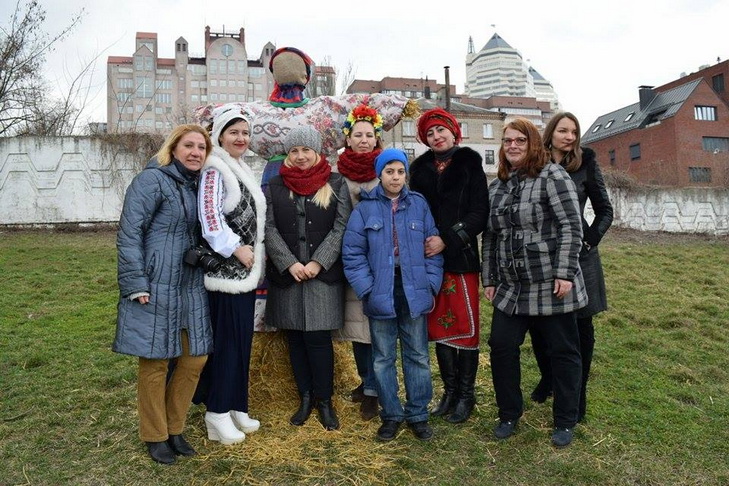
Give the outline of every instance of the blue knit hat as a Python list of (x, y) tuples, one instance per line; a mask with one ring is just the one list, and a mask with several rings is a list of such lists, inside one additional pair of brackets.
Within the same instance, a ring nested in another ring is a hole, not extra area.
[(406, 154), (401, 150), (393, 148), (387, 148), (378, 155), (375, 160), (375, 171), (378, 177), (379, 177), (386, 165), (392, 162), (402, 162), (405, 168), (406, 174), (409, 174), (409, 166)]

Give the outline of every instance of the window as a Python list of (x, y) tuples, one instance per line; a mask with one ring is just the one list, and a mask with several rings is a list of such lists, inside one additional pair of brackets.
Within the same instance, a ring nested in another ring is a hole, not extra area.
[(208, 96), (205, 94), (204, 94), (200, 96), (200, 101), (203, 102), (207, 102), (208, 100)]
[(237, 71), (239, 74), (243, 74), (245, 72), (245, 68), (246, 62), (244, 61), (237, 61)]
[(191, 81), (191, 88), (199, 88), (199, 81)]
[(227, 80), (221, 80), (219, 86), (222, 87), (227, 87)]
[(716, 112), (716, 106), (694, 106), (695, 118), (696, 120), (707, 121), (717, 121)]
[(217, 72), (217, 61), (215, 60), (211, 60), (210, 63), (209, 68), (208, 70), (210, 74), (216, 74)]
[(171, 80), (157, 80), (156, 85), (157, 89), (172, 89), (172, 87)]
[(690, 182), (699, 183), (710, 183), (712, 179), (711, 174), (711, 168), (707, 167), (688, 167), (689, 174), (689, 178)]
[(483, 126), (483, 138), (488, 139), (493, 139), (493, 125), (489, 123), (484, 123)]
[(144, 58), (145, 64), (145, 70), (148, 71), (152, 71), (153, 69), (153, 59), (150, 57), (146, 57)]
[(117, 93), (116, 96), (118, 101), (121, 102), (125, 103), (126, 102), (131, 98), (131, 94), (129, 93)]
[(592, 129), (592, 133), (595, 133), (600, 129), (601, 125), (602, 124), (598, 124)]
[(610, 119), (605, 125), (604, 128), (607, 129), (611, 127), (615, 120), (614, 119)]
[(407, 148), (403, 149), (403, 151), (406, 155), (408, 159), (408, 160), (412, 160), (415, 156), (415, 150), (410, 148)]
[(721, 152), (729, 152), (729, 138), (725, 137), (702, 137), (702, 144), (703, 150), (710, 152), (716, 153)]
[(194, 94), (192, 95), (191, 96), (191, 100), (193, 103), (197, 103), (199, 100), (199, 95)]
[(640, 159), (641, 158), (641, 154), (640, 143), (636, 144), (630, 145), (629, 149), (630, 157), (631, 161)]
[(210, 80), (210, 86), (213, 87), (217, 87), (218, 85), (218, 81), (214, 79), (212, 80)]
[(464, 122), (459, 122), (459, 125), (461, 129), (462, 137), (464, 138), (468, 138), (468, 124)]
[(118, 88), (122, 89), (126, 89), (133, 88), (134, 86), (133, 80), (130, 78), (119, 78), (118, 81)]
[(712, 88), (718, 93), (722, 93), (725, 91), (724, 76), (723, 74), (719, 74), (712, 77)]
[(152, 95), (152, 86), (151, 79), (147, 77), (135, 77), (136, 88), (136, 92), (135, 96), (143, 98), (150, 98)]
[(222, 74), (226, 74), (227, 72), (227, 61), (225, 60), (220, 60), (219, 63), (219, 73)]
[(611, 150), (610, 149), (608, 153), (610, 165), (613, 166), (616, 164), (616, 154), (614, 149)]
[(138, 113), (142, 113), (144, 110), (144, 105), (136, 105), (136, 112)]
[(486, 150), (485, 152), (484, 163), (487, 165), (494, 165), (495, 163), (495, 154), (494, 150)]
[(630, 112), (626, 117), (624, 120), (624, 122), (626, 122), (630, 121), (633, 117), (635, 113), (634, 112)]
[(222, 101), (227, 101), (227, 94), (223, 93), (219, 95), (219, 100)]
[(155, 101), (158, 103), (162, 103), (167, 104), (171, 103), (171, 94), (169, 93), (156, 93), (155, 96)]
[(414, 125), (412, 121), (402, 121), (403, 136), (415, 136)]

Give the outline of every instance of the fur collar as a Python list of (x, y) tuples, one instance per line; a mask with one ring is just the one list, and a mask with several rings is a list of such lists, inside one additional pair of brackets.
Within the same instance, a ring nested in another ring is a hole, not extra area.
[(228, 214), (239, 204), (242, 195), (238, 181), (242, 182), (252, 196), (255, 204), (257, 229), (256, 240), (254, 246), (254, 264), (248, 277), (240, 281), (205, 276), (205, 287), (210, 290), (232, 293), (248, 292), (256, 288), (265, 268), (265, 255), (264, 240), (266, 212), (266, 201), (260, 186), (253, 173), (243, 159), (237, 160), (232, 157), (223, 149), (215, 146), (206, 161), (203, 171), (210, 169), (216, 170), (221, 174), (224, 190), (223, 213)]

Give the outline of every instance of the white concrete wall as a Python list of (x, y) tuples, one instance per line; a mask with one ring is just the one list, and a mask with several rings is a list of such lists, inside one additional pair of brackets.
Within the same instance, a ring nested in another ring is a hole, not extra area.
[[(0, 225), (20, 225), (74, 223), (118, 222), (125, 188), (144, 163), (125, 153), (119, 153), (119, 148), (90, 137), (45, 138), (41, 137), (17, 137), (13, 138), (0, 138)], [(729, 235), (729, 192), (725, 189), (654, 189), (628, 190), (612, 188), (610, 192), (615, 212), (615, 225), (646, 231), (692, 232)], [(248, 159), (255, 172), (261, 175), (264, 163), (261, 159), (253, 157)]]

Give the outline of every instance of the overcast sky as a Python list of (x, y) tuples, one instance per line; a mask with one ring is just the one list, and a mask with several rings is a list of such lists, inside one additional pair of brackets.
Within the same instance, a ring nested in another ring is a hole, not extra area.
[[(46, 28), (51, 34), (70, 21), (72, 13), (85, 9), (82, 22), (48, 59), (48, 78), (64, 87), (68, 72), (75, 73), (92, 58), (100, 55), (95, 67), (95, 98), (89, 102), (92, 121), (106, 121), (106, 60), (109, 55), (132, 56), (135, 32), (157, 32), (160, 57), (174, 57), (174, 41), (182, 35), (188, 42), (191, 55), (204, 55), (204, 29), (207, 24), (214, 31), (236, 32), (244, 26), (248, 57), (255, 60), (266, 42), (300, 48), (319, 63), (327, 57), (342, 71), (351, 63), (358, 79), (380, 79), (386, 76), (428, 78), (444, 83), (443, 66), (450, 65), (451, 81), (460, 93), (464, 93), (466, 52), (470, 35), (478, 52), (496, 31), (554, 86), (563, 108), (576, 113), (585, 130), (597, 116), (638, 101), (638, 85), (658, 86), (717, 61), (729, 58), (729, 45), (726, 41), (729, 0), (665, 0), (661, 2), (643, 2), (634, 0), (588, 1), (584, 0), (499, 2), (449, 0), (432, 2), (400, 0), (380, 2), (312, 0), (306, 2), (255, 0), (223, 1), (177, 0), (41, 0), (48, 13)], [(16, 0), (2, 0), (2, 24), (6, 23)]]

